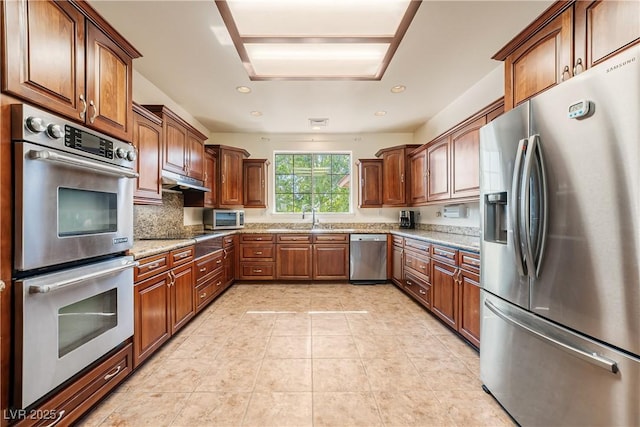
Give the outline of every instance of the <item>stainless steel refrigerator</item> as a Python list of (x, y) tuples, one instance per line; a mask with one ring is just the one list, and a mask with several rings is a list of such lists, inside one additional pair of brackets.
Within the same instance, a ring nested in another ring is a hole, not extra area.
[(481, 377), (483, 384), (521, 426), (640, 425), (640, 46), (629, 50), (574, 77), (520, 105), (480, 129), (482, 294), (481, 299)]

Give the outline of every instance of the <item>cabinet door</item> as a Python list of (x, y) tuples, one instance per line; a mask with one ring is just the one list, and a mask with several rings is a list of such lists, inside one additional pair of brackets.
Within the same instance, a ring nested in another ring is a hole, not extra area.
[(281, 279), (310, 279), (312, 276), (312, 245), (308, 244), (279, 244), (275, 246), (277, 250), (276, 261), (276, 278)]
[(186, 173), (187, 143), (187, 132), (183, 125), (165, 114), (163, 120), (164, 145), (163, 156), (163, 169), (180, 174)]
[(243, 156), (240, 151), (221, 149), (219, 161), (220, 169), (220, 196), (219, 205), (228, 207), (243, 206), (242, 164)]
[(405, 165), (405, 150), (401, 147), (400, 149), (390, 150), (385, 152), (382, 157), (383, 161), (383, 204), (389, 206), (402, 206), (406, 204)]
[(313, 244), (313, 278), (320, 280), (345, 280), (349, 279), (349, 244)]
[(527, 99), (571, 77), (573, 63), (572, 59), (573, 41), (573, 8), (569, 8), (564, 12), (555, 18), (509, 55), (505, 61), (505, 110), (509, 110)]
[(205, 168), (204, 161), (204, 148), (203, 141), (190, 132), (187, 133), (188, 149), (188, 166), (187, 175), (195, 179), (204, 180), (204, 172)]
[(153, 121), (138, 113), (134, 113), (133, 128), (133, 144), (137, 151), (136, 170), (140, 175), (136, 180), (136, 186), (134, 194), (134, 203), (139, 204), (162, 204), (161, 163), (162, 137), (162, 127), (159, 122)]
[(195, 281), (193, 263), (189, 262), (188, 264), (171, 270), (173, 278), (173, 283), (170, 288), (171, 294), (171, 333), (173, 334), (185, 325), (195, 314), (195, 298), (194, 285)]
[(204, 207), (214, 208), (216, 201), (216, 172), (217, 160), (214, 154), (208, 150), (206, 150), (204, 156), (205, 183), (205, 187), (210, 188), (211, 191), (204, 193)]
[(243, 199), (245, 208), (266, 208), (267, 189), (266, 185), (267, 159), (243, 159), (243, 182), (244, 192)]
[(392, 251), (392, 278), (393, 282), (399, 286), (403, 286), (403, 275), (404, 263), (403, 256), (404, 252), (403, 248), (394, 245)]
[(480, 127), (486, 124), (486, 120), (484, 116), (452, 134), (450, 142), (452, 163), (451, 184), (451, 198), (458, 198), (479, 197), (479, 147)]
[(137, 366), (159, 348), (171, 335), (170, 312), (170, 296), (169, 287), (170, 281), (168, 273), (164, 273), (136, 284), (134, 288), (134, 366)]
[(86, 105), (81, 99), (86, 100), (85, 85), (85, 18), (70, 2), (18, 0), (3, 2), (4, 16), (5, 55), (3, 69), (2, 90), (75, 120), (84, 120), (84, 113)]
[(625, 48), (640, 42), (640, 2), (636, 1), (579, 1), (575, 3), (574, 19), (575, 25), (575, 52), (574, 73), (578, 73), (585, 69), (593, 66), (619, 52)]
[(456, 267), (438, 261), (432, 260), (432, 274), (431, 278), (432, 282), (432, 311), (448, 325), (453, 329), (457, 329), (458, 315), (458, 287), (455, 278), (457, 271)]
[(86, 87), (88, 104), (86, 122), (92, 127), (126, 141), (132, 141), (132, 59), (105, 34), (92, 24), (87, 24), (86, 61)]
[(477, 347), (480, 348), (480, 292), (479, 275), (461, 269), (458, 275), (459, 299), (459, 319), (458, 324), (460, 334)]
[(428, 198), (427, 187), (428, 183), (427, 176), (427, 150), (423, 149), (416, 153), (412, 154), (409, 158), (409, 169), (411, 178), (410, 191), (410, 204), (415, 205), (427, 202)]
[(223, 282), (225, 287), (230, 286), (233, 282), (235, 278), (236, 274), (236, 251), (234, 246), (229, 248), (224, 249), (225, 253), (223, 266), (224, 270), (224, 278)]
[(360, 189), (359, 196), (359, 208), (377, 207), (381, 207), (383, 203), (383, 183), (382, 179), (383, 161), (379, 159), (360, 159), (359, 163)]
[(449, 145), (449, 137), (444, 137), (428, 146), (427, 151), (428, 183), (427, 187), (428, 191), (428, 201), (445, 200), (450, 198), (449, 177), (449, 158), (450, 154)]

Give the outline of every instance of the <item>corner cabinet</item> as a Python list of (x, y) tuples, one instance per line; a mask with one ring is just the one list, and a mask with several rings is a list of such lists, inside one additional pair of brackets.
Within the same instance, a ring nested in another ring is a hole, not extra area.
[(505, 62), (505, 109), (508, 110), (531, 97), (564, 81), (640, 42), (640, 2), (636, 1), (559, 1), (551, 5), (543, 14), (492, 57)]
[(267, 177), (269, 161), (265, 159), (243, 159), (243, 200), (245, 208), (267, 208)]
[(382, 182), (383, 206), (406, 206), (407, 202), (407, 189), (410, 184), (410, 177), (407, 171), (407, 156), (410, 152), (419, 147), (419, 145), (405, 145), (382, 149), (378, 151), (375, 156), (381, 158), (383, 163), (382, 170)]
[(161, 159), (162, 143), (162, 120), (141, 106), (133, 103), (133, 145), (138, 154), (136, 161), (135, 170), (140, 174), (136, 181), (136, 185), (134, 193), (134, 204), (162, 204), (162, 194), (161, 171), (162, 163)]
[(249, 153), (245, 149), (221, 145), (208, 145), (207, 148), (212, 150), (217, 160), (217, 165), (214, 178), (216, 184), (215, 207), (224, 208), (242, 208), (244, 203), (243, 190), (243, 160), (249, 157)]
[(132, 60), (142, 55), (123, 38), (96, 12), (86, 2), (17, 0), (4, 2), (4, 52), (2, 90), (92, 128), (128, 142), (132, 141)]
[(359, 183), (359, 190), (358, 207), (363, 208), (382, 207), (383, 201), (383, 184), (382, 177), (383, 161), (380, 159), (358, 159)]

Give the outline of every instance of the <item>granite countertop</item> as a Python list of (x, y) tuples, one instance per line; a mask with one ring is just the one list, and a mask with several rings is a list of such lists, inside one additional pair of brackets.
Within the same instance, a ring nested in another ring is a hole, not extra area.
[(460, 249), (479, 252), (479, 237), (434, 231), (399, 229), (379, 228), (329, 228), (307, 229), (283, 228), (252, 228), (220, 232), (210, 232), (191, 237), (175, 239), (155, 239), (135, 240), (133, 246), (127, 253), (138, 259), (166, 252), (183, 247), (195, 244), (198, 239), (207, 238), (213, 238), (232, 234), (287, 233), (343, 233), (356, 234), (389, 233), (397, 235), (455, 247)]

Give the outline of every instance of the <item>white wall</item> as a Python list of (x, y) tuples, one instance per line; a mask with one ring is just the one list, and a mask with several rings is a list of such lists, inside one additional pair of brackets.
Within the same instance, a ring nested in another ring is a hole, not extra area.
[[(353, 174), (352, 185), (353, 214), (319, 214), (320, 222), (326, 223), (337, 222), (396, 222), (400, 208), (373, 208), (361, 209), (357, 208), (358, 187), (353, 185), (357, 182), (357, 167), (355, 163), (360, 158), (375, 158), (375, 153), (380, 149), (400, 145), (413, 143), (413, 133), (345, 134), (274, 134), (212, 133), (207, 143), (235, 146), (244, 148), (251, 154), (251, 158), (267, 158), (273, 166), (274, 151), (350, 151), (352, 155), (352, 170)], [(273, 168), (270, 166), (268, 176), (268, 209), (246, 209), (247, 222), (302, 222), (301, 214), (273, 214), (274, 186)], [(310, 222), (308, 214), (304, 222)]]

